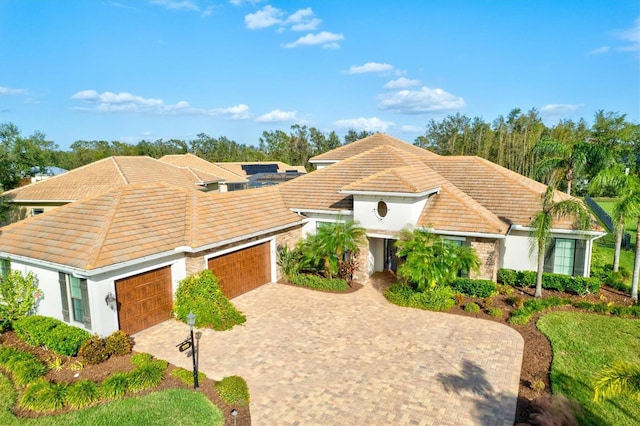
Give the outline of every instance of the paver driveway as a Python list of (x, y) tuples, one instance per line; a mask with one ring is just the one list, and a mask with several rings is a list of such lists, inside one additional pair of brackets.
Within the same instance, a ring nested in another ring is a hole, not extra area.
[[(524, 341), (514, 330), (497, 323), (465, 317), (398, 307), (387, 303), (379, 291), (369, 286), (349, 294), (327, 294), (280, 284), (270, 284), (233, 299), (234, 305), (247, 315), (247, 323), (225, 332), (204, 329), (200, 342), (200, 369), (213, 379), (219, 380), (226, 376), (239, 375), (247, 380), (251, 396), (252, 425), (389, 425), (513, 425)], [(192, 360), (174, 346), (188, 336), (188, 326), (171, 319), (136, 335), (136, 350), (147, 352), (190, 370)]]

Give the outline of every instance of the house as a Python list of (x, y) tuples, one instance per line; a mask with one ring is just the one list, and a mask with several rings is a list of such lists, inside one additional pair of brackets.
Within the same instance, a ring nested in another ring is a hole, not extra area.
[(63, 205), (97, 195), (109, 190), (132, 184), (149, 182), (168, 183), (185, 188), (193, 188), (203, 191), (211, 190), (217, 187), (218, 177), (206, 172), (188, 167), (180, 167), (145, 156), (113, 156), (25, 186), (6, 191), (2, 194), (12, 207), (10, 213), (10, 222), (21, 220), (27, 217), (34, 216)]
[[(134, 333), (169, 318), (174, 293), (180, 279), (209, 267), (219, 278), (224, 293), (231, 298), (279, 278), (280, 274), (276, 264), (276, 246), (296, 244), (307, 233), (314, 233), (324, 223), (356, 219), (366, 230), (368, 241), (360, 250), (358, 282), (366, 283), (373, 272), (397, 269), (395, 243), (399, 231), (408, 227), (426, 228), (444, 237), (475, 248), (482, 262), (478, 277), (495, 280), (499, 268), (536, 270), (536, 259), (529, 255), (529, 223), (539, 208), (546, 186), (478, 157), (442, 157), (383, 134), (377, 134), (319, 156), (324, 163), (319, 169), (271, 187), (228, 192), (207, 192), (175, 171), (165, 182), (152, 181), (107, 187), (91, 196), (65, 196), (70, 203), (40, 215), (0, 228), (0, 260), (11, 260), (11, 268), (36, 273), (44, 295), (37, 312), (70, 322), (104, 336), (118, 329)], [(588, 276), (593, 240), (605, 234), (599, 229), (584, 231), (574, 229), (569, 219), (555, 223), (552, 248), (544, 262), (546, 271)], [(172, 170), (192, 171), (161, 162)], [(566, 194), (555, 192), (558, 200), (568, 198)], [(93, 180), (100, 182), (102, 177), (96, 170)], [(75, 182), (75, 187), (82, 187), (83, 182)]]
[(233, 297), (277, 279), (275, 254), (277, 245), (292, 245), (302, 237), (301, 228), (305, 219), (287, 209), (278, 191), (274, 188), (226, 193), (206, 193), (190, 188), (183, 188), (160, 183), (143, 183), (122, 186), (97, 196), (68, 204), (34, 217), (0, 228), (0, 259), (10, 260), (12, 269), (35, 272), (44, 295), (39, 304), (38, 313), (60, 319), (101, 335), (106, 335), (119, 329), (131, 334), (168, 319), (173, 306), (173, 297), (179, 281), (188, 275), (209, 268), (220, 279), (223, 291), (228, 297)]
[(188, 167), (192, 169), (203, 171), (213, 176), (217, 176), (219, 180), (217, 182), (217, 188), (218, 192), (226, 192), (247, 189), (249, 182), (244, 173), (239, 174), (226, 168), (203, 159), (191, 153), (184, 154), (166, 155), (160, 158), (161, 161), (180, 167)]

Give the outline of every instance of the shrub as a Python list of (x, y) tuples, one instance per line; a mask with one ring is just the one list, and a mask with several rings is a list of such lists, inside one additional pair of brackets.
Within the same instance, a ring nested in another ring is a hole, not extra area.
[(132, 364), (139, 367), (139, 366), (143, 365), (152, 361), (153, 357), (151, 354), (145, 353), (136, 353), (131, 356), (130, 361)]
[(483, 300), (482, 304), (484, 309), (489, 309), (492, 305), (493, 307), (494, 299), (491, 297), (487, 297), (487, 298)]
[(517, 271), (510, 269), (503, 268), (499, 270), (497, 276), (498, 282), (508, 286), (512, 286), (516, 285), (518, 280), (518, 276)]
[(20, 406), (31, 410), (43, 412), (44, 411), (53, 411), (58, 410), (64, 407), (68, 384), (49, 382), (45, 380), (40, 380), (27, 387), (19, 401)]
[(83, 343), (79, 351), (79, 355), (86, 363), (95, 365), (104, 362), (109, 358), (109, 354), (107, 350), (105, 339), (104, 339), (97, 335), (94, 335)]
[(48, 371), (47, 367), (35, 356), (27, 352), (12, 348), (6, 347), (0, 347), (0, 366), (11, 374), (16, 385), (19, 386), (25, 386), (36, 381), (46, 375)]
[(98, 384), (89, 380), (81, 380), (70, 385), (67, 389), (65, 397), (65, 404), (72, 408), (77, 409), (90, 405), (99, 399), (100, 395), (100, 390)]
[[(193, 372), (180, 367), (176, 367), (171, 371), (171, 375), (179, 379), (184, 383), (188, 385), (193, 385)], [(199, 382), (203, 381), (207, 376), (205, 374), (199, 371), (198, 374), (198, 378)]]
[(584, 277), (571, 277), (567, 281), (565, 285), (565, 291), (576, 294), (582, 296), (587, 294), (591, 294), (595, 293), (599, 290), (601, 285), (600, 280), (596, 278)]
[(496, 287), (497, 291), (501, 294), (507, 295), (508, 296), (513, 294), (515, 290), (509, 285), (501, 284), (497, 284)]
[(502, 318), (503, 316), (503, 312), (500, 308), (494, 307), (492, 307), (488, 309), (487, 312), (490, 316), (498, 318)]
[(124, 332), (119, 329), (110, 335), (105, 339), (106, 349), (109, 357), (114, 356), (122, 356), (131, 353), (133, 345), (133, 341), (131, 337)]
[(409, 302), (411, 298), (415, 291), (410, 285), (403, 283), (392, 283), (385, 292), (385, 298), (391, 303), (395, 304), (399, 306), (409, 306)]
[(214, 385), (220, 396), (227, 404), (245, 406), (249, 404), (250, 397), (246, 381), (242, 377), (236, 376), (224, 377), (222, 381), (218, 382)]
[[(38, 301), (42, 297), (42, 293), (38, 288), (38, 278), (31, 272), (24, 274), (20, 271), (16, 270), (11, 270), (6, 277), (0, 279), (0, 318), (4, 321), (8, 323), (12, 323), (25, 317), (34, 312)], [(7, 323), (3, 328), (8, 327)]]
[(511, 297), (507, 297), (506, 302), (513, 307), (517, 309), (523, 308), (524, 304), (524, 298), (520, 296), (509, 296)]
[(333, 278), (331, 279), (311, 274), (296, 274), (289, 277), (289, 282), (296, 285), (318, 290), (333, 291), (347, 291), (350, 287), (346, 280), (338, 278)]
[(522, 287), (532, 287), (536, 285), (537, 277), (537, 271), (517, 271), (517, 278), (516, 285)]
[(546, 387), (544, 382), (541, 380), (534, 380), (534, 381), (530, 383), (530, 388), (536, 392), (537, 393), (541, 393), (545, 388)]
[(13, 326), (18, 337), (27, 343), (33, 346), (38, 347), (44, 346), (53, 351), (59, 355), (72, 356), (76, 356), (80, 347), (84, 341), (91, 337), (91, 334), (85, 330), (67, 324), (54, 318), (37, 315), (33, 315), (14, 322)]
[(167, 364), (165, 363), (163, 368), (162, 363), (149, 362), (140, 366), (129, 373), (129, 383), (128, 390), (132, 392), (137, 392), (155, 387), (162, 381)]
[(480, 311), (480, 309), (479, 305), (473, 302), (466, 304), (464, 308), (465, 311), (471, 313), (476, 313)]
[(451, 309), (455, 303), (453, 290), (448, 286), (436, 286), (435, 288), (421, 292), (416, 291), (409, 284), (394, 283), (385, 291), (385, 296), (389, 302), (400, 306), (411, 307), (427, 310), (438, 311), (445, 311)]
[(210, 270), (204, 270), (198, 274), (189, 276), (180, 281), (176, 293), (174, 312), (179, 320), (185, 321), (188, 314), (192, 311), (196, 316), (196, 327), (210, 327), (218, 331), (231, 329), (235, 324), (241, 324), (246, 321), (246, 317), (234, 307), (222, 292), (216, 278)]
[(279, 245), (277, 249), (277, 263), (281, 266), (284, 277), (289, 280), (299, 272), (301, 265), (302, 253), (300, 249), (296, 248), (292, 249), (287, 246), (283, 245)]
[(460, 306), (464, 303), (465, 297), (463, 294), (459, 293), (455, 293), (453, 296), (455, 303), (455, 305)]
[(490, 280), (486, 280), (463, 278), (456, 278), (451, 284), (452, 289), (465, 295), (471, 297), (487, 298), (496, 292), (496, 284)]
[(573, 304), (570, 299), (563, 299), (555, 297), (544, 299), (531, 299), (526, 301), (523, 307), (513, 312), (511, 318), (507, 321), (512, 324), (526, 324), (535, 313), (557, 306), (569, 305)]
[(101, 394), (105, 399), (112, 400), (121, 398), (125, 395), (128, 390), (129, 386), (129, 374), (122, 372), (118, 372), (113, 374), (102, 382), (101, 388)]

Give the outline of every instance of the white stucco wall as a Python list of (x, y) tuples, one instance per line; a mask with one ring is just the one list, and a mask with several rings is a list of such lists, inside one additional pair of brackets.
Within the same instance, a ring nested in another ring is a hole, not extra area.
[[(364, 228), (369, 229), (381, 230), (393, 232), (397, 232), (410, 225), (414, 226), (417, 222), (424, 208), (427, 201), (426, 196), (420, 198), (408, 197), (362, 195), (356, 194), (354, 197), (354, 217)], [(377, 206), (380, 201), (384, 201), (387, 205), (387, 215), (381, 218), (377, 213)]]
[(517, 270), (537, 270), (537, 254), (529, 255), (529, 240), (528, 233), (524, 231), (513, 231), (502, 241), (502, 246), (500, 251), (501, 255), (500, 263), (499, 267)]

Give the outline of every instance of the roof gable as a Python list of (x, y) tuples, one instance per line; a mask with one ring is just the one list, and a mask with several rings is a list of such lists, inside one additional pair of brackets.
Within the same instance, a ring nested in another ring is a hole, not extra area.
[(428, 192), (439, 188), (442, 184), (444, 179), (432, 169), (426, 166), (408, 166), (389, 169), (386, 169), (352, 183), (342, 188), (342, 192), (396, 193), (409, 194), (419, 194)]
[(167, 155), (160, 158), (161, 161), (177, 166), (184, 167), (188, 167), (192, 169), (196, 172), (201, 171), (207, 173), (211, 176), (215, 176), (215, 180), (221, 180), (226, 182), (241, 183), (248, 182), (242, 175), (239, 175), (195, 155), (190, 153), (185, 154)]

